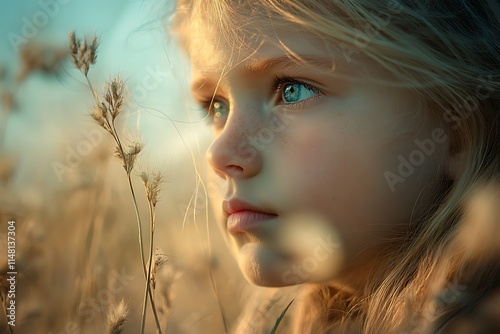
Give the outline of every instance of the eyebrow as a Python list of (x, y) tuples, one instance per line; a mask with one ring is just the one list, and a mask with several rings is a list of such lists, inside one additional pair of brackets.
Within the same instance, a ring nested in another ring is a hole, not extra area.
[(284, 56), (272, 58), (249, 59), (243, 68), (244, 72), (251, 73), (260, 73), (272, 70), (276, 71), (291, 70), (309, 70), (313, 67), (317, 67), (330, 70), (335, 70), (335, 62), (333, 58), (319, 58), (316, 56)]
[[(316, 56), (286, 56), (248, 59), (244, 65), (242, 70), (244, 74), (250, 75), (264, 73), (272, 71), (278, 72), (283, 71), (309, 71), (313, 68), (320, 68), (323, 70), (335, 71), (335, 62), (333, 58), (320, 58)], [(217, 86), (213, 80), (207, 79), (205, 76), (193, 82), (191, 86), (191, 91), (195, 91), (201, 89), (205, 86)]]

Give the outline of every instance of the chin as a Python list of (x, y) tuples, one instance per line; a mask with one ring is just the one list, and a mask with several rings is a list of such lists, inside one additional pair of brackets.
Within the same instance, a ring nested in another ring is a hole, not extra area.
[(305, 267), (303, 258), (299, 259), (284, 254), (272, 248), (264, 246), (258, 243), (248, 243), (238, 250), (237, 256), (239, 267), (247, 281), (254, 285), (264, 287), (283, 287), (306, 283), (325, 283), (337, 278), (343, 267), (341, 257), (334, 256), (312, 268)]
[(283, 287), (297, 284), (298, 283), (288, 282), (284, 277), (284, 275), (293, 265), (288, 258), (276, 250), (257, 243), (248, 243), (239, 249), (237, 257), (240, 269), (248, 282), (254, 285), (264, 287)]
[(282, 249), (279, 250), (264, 243), (260, 242), (249, 242), (238, 249), (237, 256), (239, 267), (246, 279), (252, 284), (264, 287), (283, 287), (306, 283), (326, 283), (338, 278), (341, 273), (345, 268), (345, 263), (342, 250), (338, 249), (333, 250), (329, 253), (325, 252), (315, 252), (303, 254), (294, 254)]

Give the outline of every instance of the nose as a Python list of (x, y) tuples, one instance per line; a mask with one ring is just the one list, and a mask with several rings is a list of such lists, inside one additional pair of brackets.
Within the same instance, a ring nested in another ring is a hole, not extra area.
[(225, 180), (226, 177), (235, 178), (249, 178), (258, 174), (262, 167), (262, 157), (260, 153), (252, 144), (251, 130), (248, 125), (248, 119), (246, 125), (244, 120), (237, 121), (236, 119), (228, 120), (223, 129), (210, 146), (206, 156), (209, 163), (216, 173)]

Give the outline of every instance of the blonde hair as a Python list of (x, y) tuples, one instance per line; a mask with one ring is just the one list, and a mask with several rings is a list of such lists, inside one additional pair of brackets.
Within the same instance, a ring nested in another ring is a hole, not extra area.
[[(442, 193), (436, 195), (436, 205), (421, 219), (411, 222), (411, 230), (397, 252), (381, 256), (382, 268), (358, 296), (331, 287), (317, 285), (306, 288), (306, 301), (298, 311), (297, 333), (328, 332), (337, 329), (361, 329), (367, 333), (390, 332), (430, 332), (443, 327), (499, 283), (497, 253), (477, 252), (462, 242), (467, 205), (479, 187), (485, 184), (500, 184), (500, 41), (500, 8), (495, 0), (476, 1), (344, 0), (339, 1), (323, 0), (251, 0), (247, 1), (227, 0), (179, 0), (174, 20), (174, 30), (189, 54), (189, 40), (185, 34), (194, 22), (208, 24), (220, 33), (220, 37), (234, 49), (247, 47), (243, 32), (249, 26), (258, 33), (266, 34), (269, 26), (278, 27), (282, 24), (294, 23), (299, 31), (306, 31), (322, 38), (343, 55), (347, 62), (355, 61), (356, 55), (361, 53), (374, 60), (393, 75), (394, 82), (416, 91), (433, 117), (439, 118), (450, 128), (453, 148), (464, 153), (465, 167), (455, 181), (439, 180), (443, 183)], [(450, 303), (437, 299), (440, 295), (458, 287), (466, 287)], [(260, 33), (257, 27), (265, 27)]]

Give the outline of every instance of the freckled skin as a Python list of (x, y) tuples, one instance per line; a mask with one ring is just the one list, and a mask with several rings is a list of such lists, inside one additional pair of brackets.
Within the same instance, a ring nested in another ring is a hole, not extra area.
[[(435, 144), (435, 152), (427, 156), (411, 175), (391, 189), (384, 173), (388, 171), (397, 173), (400, 163), (399, 156), (408, 158), (417, 148), (414, 139), (423, 140), (432, 138), (432, 131), (443, 125), (424, 116), (425, 112), (416, 117), (417, 96), (402, 88), (386, 87), (363, 79), (358, 69), (363, 67), (378, 78), (389, 79), (388, 74), (360, 54), (356, 64), (337, 66), (335, 72), (315, 69), (284, 71), (287, 77), (298, 78), (318, 85), (325, 92), (317, 98), (306, 100), (302, 106), (289, 107), (275, 103), (275, 97), (269, 96), (270, 84), (274, 76), (283, 75), (282, 71), (269, 70), (264, 73), (250, 74), (243, 71), (244, 65), (251, 59), (279, 57), (288, 54), (284, 49), (271, 42), (265, 42), (256, 50), (242, 50), (228, 72), (228, 62), (215, 33), (206, 28), (202, 31), (194, 31), (191, 49), (200, 51), (190, 55), (193, 66), (193, 78), (219, 83), (219, 87), (205, 88), (192, 92), (209, 100), (213, 94), (224, 99), (230, 106), (229, 116), (223, 127), (215, 130), (214, 139), (207, 153), (208, 162), (214, 171), (212, 177), (225, 179), (226, 188), (214, 202), (214, 210), (222, 218), (221, 199), (235, 196), (255, 204), (271, 208), (279, 217), (253, 233), (232, 235), (227, 232), (226, 222), (220, 219), (221, 229), (237, 259), (242, 271), (249, 281), (262, 286), (282, 286), (291, 284), (282, 277), (296, 264), (303, 265), (303, 259), (294, 259), (278, 241), (289, 217), (306, 212), (312, 212), (323, 218), (326, 230), (338, 235), (342, 243), (343, 265), (328, 276), (322, 276), (322, 281), (338, 281), (354, 287), (363, 284), (361, 272), (377, 266), (375, 256), (388, 245), (387, 241), (405, 231), (412, 217), (417, 217), (428, 208), (438, 187), (436, 180), (445, 178), (449, 153), (449, 142)], [(312, 54), (324, 58), (340, 57), (317, 45), (311, 46), (310, 39), (276, 33), (286, 46), (298, 54)], [(286, 114), (286, 124), (280, 127), (276, 125), (276, 114)], [(308, 282), (308, 278), (295, 275), (298, 279), (296, 283)]]

